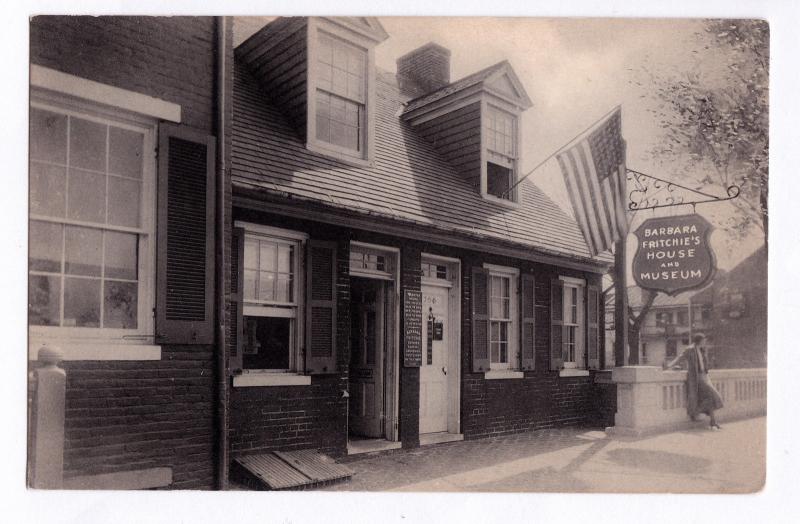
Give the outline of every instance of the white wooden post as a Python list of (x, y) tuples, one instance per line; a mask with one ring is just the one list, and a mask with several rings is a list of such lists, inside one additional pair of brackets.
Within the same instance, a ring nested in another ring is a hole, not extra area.
[(43, 346), (37, 354), (41, 367), (34, 371), (35, 393), (33, 404), (34, 415), (32, 419), (34, 438), (31, 460), (33, 464), (31, 482), (34, 489), (61, 489), (63, 484), (63, 469), (66, 372), (57, 366), (64, 357), (58, 348)]

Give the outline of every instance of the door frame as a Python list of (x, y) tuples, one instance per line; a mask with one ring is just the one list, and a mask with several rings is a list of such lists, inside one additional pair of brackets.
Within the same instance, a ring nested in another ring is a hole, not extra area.
[(421, 286), (435, 286), (448, 288), (448, 314), (450, 318), (448, 322), (448, 334), (447, 363), (448, 370), (453, 370), (447, 374), (448, 401), (447, 412), (447, 432), (453, 434), (460, 434), (461, 364), (461, 265), (460, 259), (422, 252), (421, 262), (434, 262), (446, 264), (453, 274), (448, 280), (449, 284), (437, 279), (422, 278)]
[(381, 254), (392, 260), (391, 271), (383, 272), (361, 271), (349, 268), (350, 277), (381, 280), (389, 283), (384, 289), (384, 302), (385, 314), (384, 339), (385, 353), (383, 374), (384, 392), (384, 400), (381, 409), (384, 418), (382, 422), (384, 437), (387, 441), (399, 442), (399, 331), (400, 313), (398, 305), (400, 301), (400, 249), (395, 247), (350, 240), (350, 246)]

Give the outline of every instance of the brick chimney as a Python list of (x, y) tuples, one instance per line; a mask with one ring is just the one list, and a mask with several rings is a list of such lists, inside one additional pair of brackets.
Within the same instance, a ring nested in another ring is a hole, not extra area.
[(397, 69), (398, 81), (401, 91), (410, 96), (417, 97), (434, 91), (450, 83), (450, 51), (438, 44), (430, 42), (400, 57), (397, 61)]

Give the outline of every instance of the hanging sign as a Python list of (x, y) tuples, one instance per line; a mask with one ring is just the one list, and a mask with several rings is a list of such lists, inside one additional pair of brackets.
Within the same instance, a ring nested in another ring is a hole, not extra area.
[(420, 290), (411, 290), (407, 289), (404, 293), (403, 298), (403, 320), (405, 330), (403, 340), (403, 365), (406, 367), (420, 367), (422, 363), (422, 294)]
[(710, 281), (716, 270), (714, 255), (709, 243), (709, 237), (712, 227), (704, 218), (696, 214), (647, 219), (634, 233), (637, 238), (637, 250), (633, 260), (632, 268), (634, 279), (639, 287), (654, 291), (661, 291), (671, 295), (692, 289), (700, 288)]

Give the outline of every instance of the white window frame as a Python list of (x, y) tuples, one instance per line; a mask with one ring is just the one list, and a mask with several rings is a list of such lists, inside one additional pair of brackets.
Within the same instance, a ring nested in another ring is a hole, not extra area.
[[(568, 327), (572, 326), (576, 328), (575, 356), (575, 360), (569, 361), (564, 354), (564, 350), (562, 348), (563, 364), (565, 370), (587, 370), (587, 363), (585, 359), (586, 329), (586, 284), (585, 280), (562, 276), (560, 279), (563, 283), (563, 293), (562, 297), (563, 311), (563, 326)], [(568, 304), (567, 297), (569, 292), (570, 295), (573, 288), (577, 290), (576, 296), (577, 304), (576, 303), (577, 322), (573, 323), (568, 323)], [(567, 343), (566, 338), (564, 336), (563, 347), (565, 348)]]
[[(309, 19), (307, 40), (308, 54), (306, 147), (310, 150), (359, 166), (370, 166), (374, 157), (375, 99), (375, 71), (374, 42), (369, 39), (322, 18), (313, 17)], [(316, 115), (318, 83), (317, 72), (320, 33), (342, 41), (349, 45), (362, 49), (365, 53), (365, 97), (362, 135), (359, 152), (317, 139), (316, 126)]]
[[(516, 268), (491, 264), (484, 264), (483, 267), (489, 271), (489, 282), (488, 291), (490, 296), (489, 321), (489, 352), (490, 370), (485, 378), (517, 378), (517, 373), (519, 369), (519, 338), (520, 334), (519, 301), (519, 270)], [(491, 352), (491, 323), (499, 320), (491, 318), (491, 277), (500, 277), (509, 278), (509, 313), (510, 317), (508, 339), (508, 349), (507, 353), (508, 363), (493, 363)], [(513, 376), (505, 376), (513, 373)]]
[(480, 186), (482, 198), (495, 203), (514, 209), (519, 207), (520, 196), (519, 185), (510, 191), (510, 198), (500, 198), (488, 192), (488, 164), (492, 159), (493, 154), (508, 158), (508, 155), (491, 150), (488, 144), (488, 119), (492, 111), (503, 113), (512, 118), (513, 126), (513, 155), (510, 159), (512, 164), (512, 187), (519, 179), (519, 155), (521, 140), (521, 124), (519, 111), (496, 98), (484, 96), (481, 100), (481, 179)]
[[(138, 250), (137, 329), (67, 327), (59, 326), (29, 326), (29, 359), (36, 359), (38, 351), (42, 346), (56, 347), (60, 349), (65, 360), (159, 360), (161, 356), (160, 346), (154, 344), (154, 323), (156, 252), (155, 226), (156, 222), (156, 162), (155, 147), (157, 135), (157, 123), (155, 119), (118, 108), (109, 106), (109, 92), (119, 97), (128, 92), (134, 100), (157, 105), (146, 114), (158, 113), (163, 108), (156, 103), (166, 104), (172, 117), (180, 113), (180, 106), (135, 93), (64, 74), (50, 74), (46, 68), (36, 68), (36, 77), (32, 70), (30, 107), (41, 109), (143, 133), (142, 188), (140, 202), (141, 227), (135, 228), (106, 225), (29, 214), (29, 220), (88, 227), (96, 229), (138, 234)], [(76, 98), (82, 87), (104, 86), (97, 91), (99, 100)]]
[(308, 237), (306, 233), (239, 221), (235, 221), (235, 226), (245, 229), (245, 244), (243, 252), (247, 245), (247, 239), (262, 239), (294, 247), (295, 253), (293, 264), (293, 295), (295, 299), (292, 303), (273, 301), (248, 300), (242, 295), (242, 317), (259, 317), (286, 318), (294, 319), (290, 332), (289, 369), (242, 369), (242, 378), (234, 377), (234, 386), (301, 385), (310, 384), (310, 377), (299, 380), (284, 377), (302, 374), (301, 348), (303, 347), (305, 319), (305, 247)]

